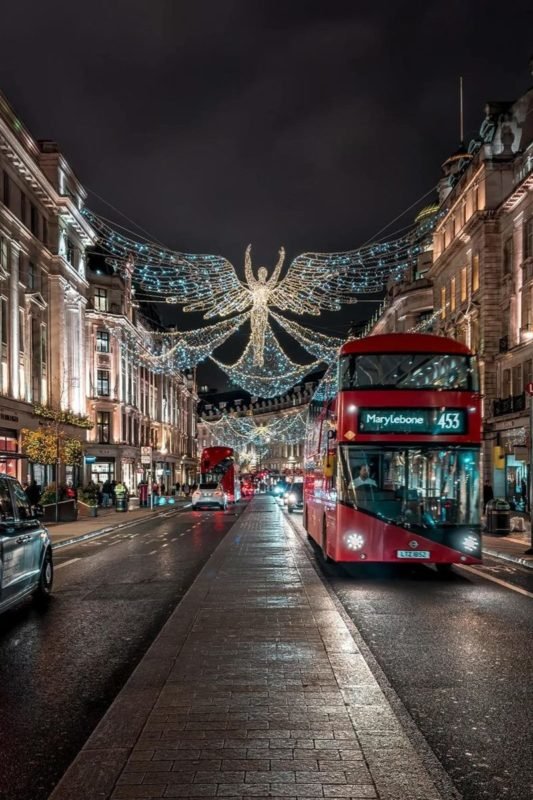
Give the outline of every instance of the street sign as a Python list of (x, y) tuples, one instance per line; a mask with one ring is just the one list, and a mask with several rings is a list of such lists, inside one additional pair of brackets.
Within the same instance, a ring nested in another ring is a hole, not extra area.
[(152, 448), (149, 446), (142, 446), (141, 449), (141, 464), (151, 465), (152, 461)]
[(93, 463), (96, 461), (96, 456), (88, 455), (87, 454), (84, 458), (84, 460), (86, 464)]
[(530, 382), (526, 384), (526, 391), (529, 395), (533, 395), (533, 382)]

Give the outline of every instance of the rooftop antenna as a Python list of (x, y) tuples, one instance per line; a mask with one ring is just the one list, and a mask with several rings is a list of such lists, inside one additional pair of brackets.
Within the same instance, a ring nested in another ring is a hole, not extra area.
[(460, 142), (462, 146), (464, 143), (464, 124), (463, 101), (463, 78), (461, 75), (459, 78), (459, 89), (460, 123)]

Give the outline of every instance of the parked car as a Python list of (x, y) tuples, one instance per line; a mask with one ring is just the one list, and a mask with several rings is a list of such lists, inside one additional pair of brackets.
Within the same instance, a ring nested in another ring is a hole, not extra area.
[(25, 491), (17, 480), (5, 475), (0, 475), (0, 613), (17, 604), (26, 597), (32, 595), (38, 600), (45, 600), (50, 596), (53, 582), (53, 563), (51, 542), (48, 532), (34, 512), (29, 503)]
[(287, 494), (287, 509), (290, 514), (295, 510), (299, 510), (303, 509), (303, 483), (296, 483), (291, 486)]
[(199, 484), (198, 488), (192, 493), (192, 506), (193, 510), (199, 507), (210, 507), (215, 506), (226, 511), (228, 499), (226, 494), (221, 485), (215, 482), (204, 482)]

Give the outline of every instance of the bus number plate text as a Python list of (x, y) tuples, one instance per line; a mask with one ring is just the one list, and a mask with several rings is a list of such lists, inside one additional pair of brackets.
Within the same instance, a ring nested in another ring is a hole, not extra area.
[(398, 558), (409, 559), (430, 559), (430, 551), (412, 551), (400, 550), (396, 552)]

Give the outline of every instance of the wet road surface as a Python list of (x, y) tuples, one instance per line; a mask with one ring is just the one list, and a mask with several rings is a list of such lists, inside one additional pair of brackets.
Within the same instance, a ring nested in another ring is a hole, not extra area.
[(142, 522), (125, 530), (56, 551), (54, 593), (48, 608), (41, 612), (29, 602), (0, 617), (0, 797), (10, 800), (44, 800), (79, 750), (206, 561), (236, 519), (236, 511), (183, 511), (167, 518)]
[[(457, 568), (445, 579), (428, 567), (347, 566), (325, 565), (316, 547), (309, 545), (314, 560), (357, 628), (373, 659), (378, 679), (390, 685), (433, 752), (465, 800), (522, 800), (533, 797), (532, 657), (533, 625), (532, 605), (533, 577), (531, 570), (489, 559), (474, 571)], [(531, 594), (525, 595), (486, 579), (482, 575), (502, 581)], [(300, 516), (294, 520), (305, 538)]]

